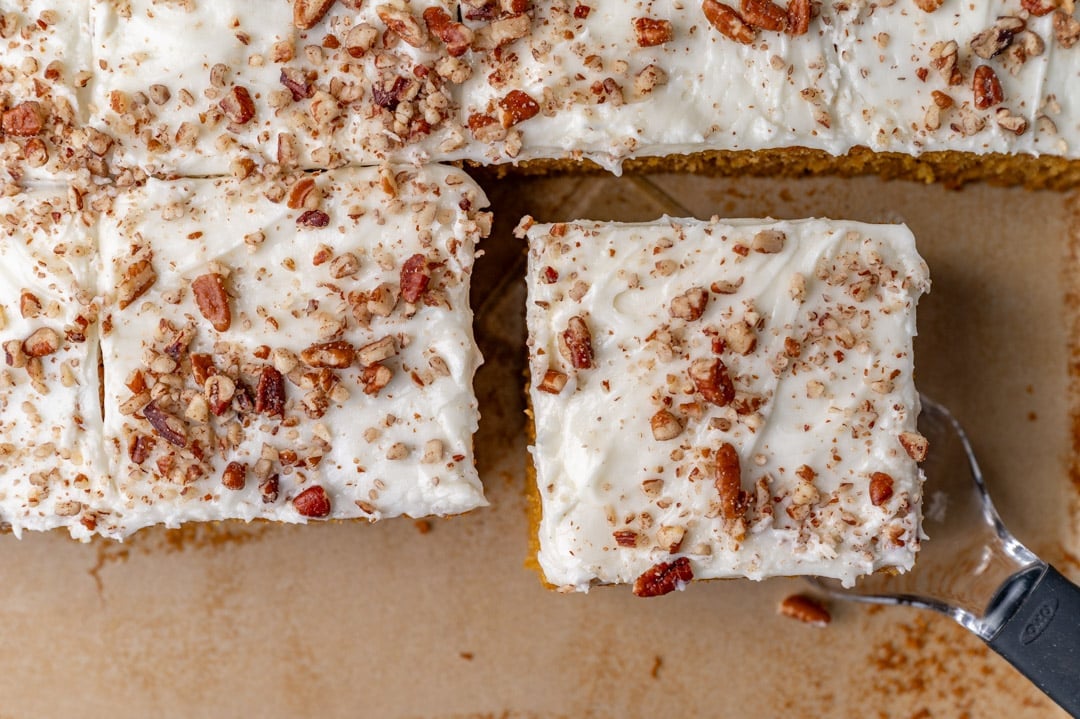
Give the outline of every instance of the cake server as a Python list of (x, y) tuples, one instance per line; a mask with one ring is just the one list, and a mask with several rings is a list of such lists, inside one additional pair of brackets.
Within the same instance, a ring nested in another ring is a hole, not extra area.
[(1018, 541), (1003, 524), (992, 503), (970, 443), (959, 422), (941, 405), (923, 396), (918, 430), (930, 440), (930, 452), (922, 467), (929, 478), (924, 505), (924, 527), (929, 539), (923, 543), (914, 569), (904, 574), (877, 573), (860, 579), (852, 588), (843, 588), (838, 581), (813, 577), (811, 581), (833, 597), (870, 603), (900, 605), (929, 609), (944, 613), (972, 631), (1074, 717), (1080, 717), (1080, 589)]

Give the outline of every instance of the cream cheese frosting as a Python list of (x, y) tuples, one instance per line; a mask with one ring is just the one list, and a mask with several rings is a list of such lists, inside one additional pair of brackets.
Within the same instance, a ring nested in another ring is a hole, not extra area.
[(472, 439), (479, 418), (471, 381), (480, 359), (472, 334), (468, 293), (476, 241), (487, 232), (484, 194), (466, 175), (447, 167), (400, 168), (383, 167), (297, 176), (281, 204), (267, 200), (265, 185), (226, 179), (151, 181), (118, 196), (100, 226), (104, 297), (102, 350), (105, 370), (105, 444), (118, 496), (115, 511), (101, 531), (119, 538), (147, 525), (237, 518), (300, 522), (313, 518), (378, 518), (456, 514), (486, 504), (473, 462)]
[[(720, 32), (708, 19), (702, 3), (677, 0), (475, 0), (471, 2), (337, 2), (311, 27), (298, 28), (288, 0), (254, 4), (240, 0), (177, 2), (92, 0), (91, 122), (116, 137), (116, 162), (157, 174), (226, 174), (243, 158), (287, 166), (324, 167), (389, 160), (418, 163), (458, 160), (498, 163), (544, 158), (588, 158), (617, 173), (624, 159), (717, 150), (756, 150), (800, 146), (841, 154), (857, 146), (916, 155), (936, 149), (1080, 157), (1080, 97), (1069, 89), (1080, 82), (1080, 24), (1070, 3), (1041, 3), (1051, 12), (1034, 16), (1016, 0), (988, 4), (947, 0), (929, 14), (910, 2), (823, 2), (805, 17), (805, 34), (746, 27), (746, 45)], [(795, 30), (787, 11), (769, 2), (758, 2), (782, 14), (784, 27)]]
[(5, 359), (0, 369), (0, 525), (16, 533), (66, 527), (73, 537), (83, 539), (92, 535), (111, 498), (102, 437), (98, 373), (98, 305), (94, 290), (95, 268), (91, 233), (78, 206), (78, 199), (63, 188), (39, 189), (0, 199), (0, 341)]
[(691, 220), (666, 218), (647, 224), (572, 223), (537, 224), (527, 217), (518, 228), (529, 244), (527, 323), (535, 438), (531, 451), (542, 508), (538, 561), (549, 583), (570, 590), (586, 591), (595, 583), (635, 583), (635, 592), (645, 595), (668, 592), (691, 579), (812, 574), (844, 581), (884, 568), (909, 570), (919, 547), (922, 476), (915, 461), (926, 453), (925, 440), (915, 431), (920, 402), (913, 381), (912, 341), (917, 300), (929, 287), (928, 272), (907, 227), (824, 220)]

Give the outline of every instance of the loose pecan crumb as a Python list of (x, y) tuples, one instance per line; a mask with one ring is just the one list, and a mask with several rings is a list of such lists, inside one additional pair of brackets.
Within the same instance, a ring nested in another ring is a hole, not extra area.
[(740, 460), (737, 451), (731, 443), (722, 443), (716, 454), (716, 466), (715, 485), (720, 496), (722, 516), (726, 519), (737, 519), (745, 514), (747, 507), (747, 493), (742, 489)]
[(873, 472), (870, 477), (869, 494), (871, 501), (874, 506), (880, 506), (889, 500), (893, 495), (893, 487), (894, 481), (892, 476), (883, 472)]
[(197, 306), (203, 316), (209, 321), (216, 331), (221, 332), (227, 331), (231, 325), (231, 313), (228, 296), (222, 275), (215, 273), (207, 273), (196, 278), (191, 285)]
[(232, 490), (242, 490), (246, 483), (247, 465), (240, 462), (233, 461), (228, 463), (222, 474), (222, 485), (226, 488)]
[(786, 597), (780, 604), (778, 608), (778, 614), (818, 627), (825, 627), (831, 622), (831, 615), (823, 604), (808, 596), (798, 594)]
[(730, 404), (735, 397), (735, 389), (733, 381), (726, 366), (722, 360), (715, 358), (711, 359), (703, 358), (694, 361), (689, 368), (688, 373), (696, 388), (706, 401), (721, 407)]
[(633, 593), (640, 597), (650, 597), (664, 595), (682, 587), (693, 579), (693, 574), (689, 559), (681, 557), (670, 563), (662, 562), (650, 568), (637, 578), (634, 584)]
[(633, 20), (638, 46), (643, 47), (649, 47), (661, 45), (671, 40), (673, 36), (673, 30), (670, 21), (646, 17), (638, 17)]
[(323, 487), (315, 484), (294, 497), (293, 503), (300, 515), (311, 518), (323, 518), (329, 516), (331, 509), (330, 500)]
[(710, 24), (722, 34), (730, 39), (743, 44), (751, 44), (756, 38), (756, 31), (748, 24), (744, 20), (738, 12), (733, 8), (716, 0), (704, 0), (702, 4), (702, 10)]
[(559, 350), (563, 357), (577, 370), (589, 369), (593, 367), (594, 357), (590, 331), (584, 319), (578, 315), (569, 319), (567, 329), (560, 334)]

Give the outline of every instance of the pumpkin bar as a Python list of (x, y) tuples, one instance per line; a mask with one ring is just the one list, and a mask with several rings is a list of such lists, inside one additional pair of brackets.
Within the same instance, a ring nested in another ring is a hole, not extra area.
[(473, 462), (472, 439), (479, 418), (471, 380), (481, 359), (473, 339), (468, 293), (476, 243), (489, 229), (483, 192), (464, 174), (448, 167), (398, 168), (386, 166), (295, 176), (282, 203), (270, 202), (265, 185), (226, 179), (152, 180), (117, 196), (100, 226), (105, 293), (103, 328), (105, 439), (111, 473), (119, 496), (108, 534), (121, 537), (147, 525), (228, 519), (304, 522), (313, 519), (363, 519), (456, 514), (486, 504)]
[(814, 219), (798, 221), (665, 219), (643, 224), (586, 222), (539, 224), (526, 217), (518, 228), (529, 244), (528, 301), (529, 396), (536, 434), (531, 448), (536, 488), (535, 519), (537, 560), (547, 582), (560, 589), (586, 591), (596, 583), (634, 583), (634, 592), (647, 597), (680, 588), (693, 579), (817, 575), (852, 583), (856, 577), (880, 570), (904, 571), (912, 567), (920, 542), (922, 476), (917, 464), (928, 447), (915, 428), (920, 400), (912, 379), (916, 300), (929, 288), (928, 272), (907, 227)]

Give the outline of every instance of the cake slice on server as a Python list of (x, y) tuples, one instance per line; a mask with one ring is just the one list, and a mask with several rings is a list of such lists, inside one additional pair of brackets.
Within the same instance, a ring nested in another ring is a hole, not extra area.
[(266, 185), (232, 180), (151, 181), (118, 197), (100, 232), (107, 293), (103, 342), (105, 373), (105, 433), (110, 465), (121, 498), (109, 534), (122, 537), (143, 526), (235, 518), (303, 522), (309, 519), (449, 515), (485, 504), (473, 459), (472, 438), (479, 418), (471, 381), (480, 359), (472, 333), (468, 296), (476, 242), (489, 230), (485, 196), (468, 177), (452, 168), (366, 168), (296, 176), (280, 204), (265, 199)]
[(668, 593), (694, 579), (818, 574), (852, 583), (856, 577), (882, 569), (909, 570), (919, 549), (922, 477), (917, 465), (928, 447), (915, 428), (920, 402), (912, 379), (916, 300), (930, 287), (927, 270), (907, 227), (820, 220), (664, 220), (643, 224), (598, 223), (538, 224), (525, 217), (518, 230), (529, 242), (528, 311), (531, 404), (536, 434), (531, 451), (536, 482), (537, 557), (547, 582), (562, 589), (586, 591), (596, 583), (633, 583), (635, 593), (646, 596)]
[(20, 536), (24, 530), (67, 528), (73, 537), (86, 540), (97, 530), (102, 512), (108, 510), (112, 498), (103, 448), (99, 388), (98, 302), (94, 298), (94, 264), (91, 233), (78, 196), (64, 188), (38, 188), (0, 199), (0, 340), (4, 360), (0, 370), (0, 525)]

